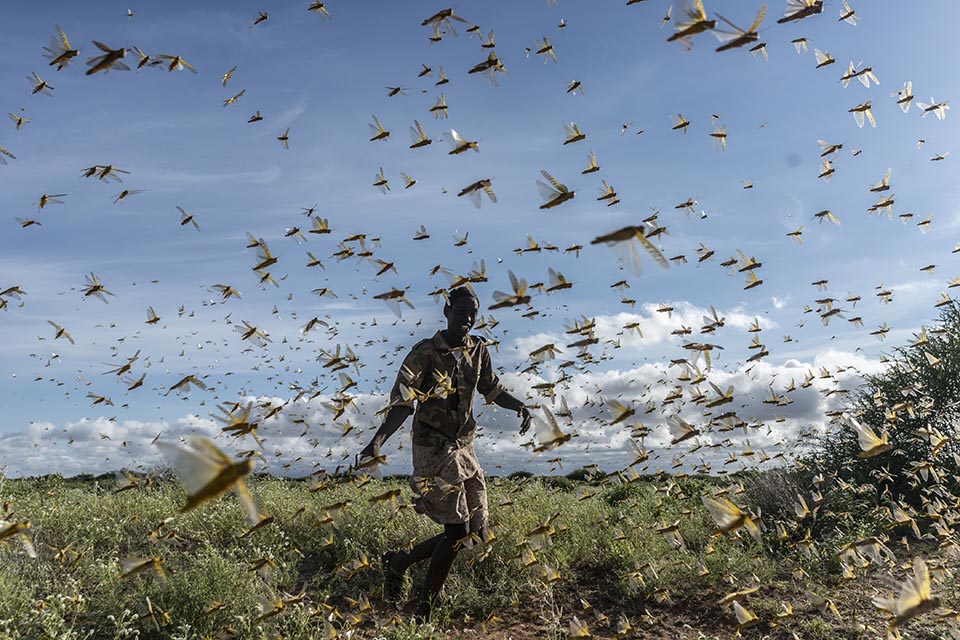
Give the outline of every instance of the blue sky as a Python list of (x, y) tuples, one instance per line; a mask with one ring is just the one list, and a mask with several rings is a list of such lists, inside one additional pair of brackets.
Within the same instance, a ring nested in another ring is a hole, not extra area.
[[(760, 34), (770, 56), (766, 62), (743, 49), (717, 53), (713, 35), (697, 35), (691, 52), (666, 41), (682, 11), (677, 1), (672, 22), (658, 29), (669, 2), (460, 3), (454, 9), (469, 22), (434, 44), (420, 21), (444, 7), (424, 2), (333, 2), (327, 22), (306, 10), (309, 2), (145, 3), (114, 4), (12, 3), (1, 28), (7, 54), (0, 61), (5, 111), (32, 119), (18, 131), (10, 119), (0, 129), (0, 144), (18, 157), (1, 167), (0, 291), (17, 284), (28, 294), (2, 311), (0, 457), (14, 473), (99, 470), (141, 462), (153, 435), (217, 431), (210, 415), (216, 404), (251, 397), (288, 401), (297, 386), (333, 394), (340, 384), (317, 363), (318, 350), (352, 345), (364, 366), (354, 372), (363, 411), (351, 417), (358, 428), (344, 439), (323, 408), (309, 405), (314, 439), (338, 456), (358, 450), (369, 436), (404, 349), (441, 326), (441, 309), (427, 294), (447, 282), (428, 271), (438, 263), (462, 275), (484, 258), (490, 282), (476, 287), (486, 314), (493, 290), (509, 290), (508, 269), (532, 282), (545, 281), (550, 266), (575, 283), (570, 290), (533, 297), (534, 321), (513, 310), (497, 311), (495, 362), (518, 395), (558, 375), (554, 366), (541, 367), (541, 376), (518, 376), (530, 351), (548, 342), (565, 343), (564, 324), (581, 315), (598, 318), (600, 343), (566, 390), (582, 435), (561, 451), (568, 464), (629, 457), (625, 433), (591, 420), (608, 413), (575, 400), (619, 398), (640, 406), (674, 383), (668, 361), (688, 355), (683, 340), (720, 343), (710, 380), (736, 382), (745, 418), (765, 419), (764, 394), (815, 365), (877, 370), (882, 351), (903, 342), (937, 315), (933, 305), (959, 270), (953, 249), (960, 239), (960, 210), (952, 156), (935, 163), (929, 158), (956, 149), (956, 119), (902, 113), (891, 95), (910, 79), (917, 101), (951, 100), (958, 84), (945, 65), (960, 53), (949, 28), (960, 10), (947, 1), (925, 3), (922, 12), (896, 2), (857, 2), (858, 27), (837, 21), (838, 4), (800, 23), (777, 25), (784, 3), (772, 4)], [(647, 217), (658, 209), (663, 254), (688, 258), (664, 272), (645, 256), (642, 276), (619, 269), (615, 254), (589, 240)], [(97, 53), (91, 40), (186, 58), (199, 73), (151, 68), (86, 76), (83, 61)], [(511, 416), (487, 414), (486, 448), (514, 467), (548, 470), (552, 465), (523, 453)], [(373, 255), (396, 264), (398, 273), (377, 277), (370, 262), (331, 258), (340, 240), (358, 232), (382, 239)], [(816, 394), (785, 409), (790, 428), (767, 444), (776, 448), (805, 426), (822, 425), (829, 401)], [(495, 31), (496, 50), (508, 70), (496, 85), (466, 71), (487, 57), (468, 24)], [(576, 199), (545, 212), (535, 186), (543, 168), (577, 191)], [(259, 287), (246, 233), (265, 239), (279, 262), (270, 270), (281, 286)], [(744, 277), (719, 265), (739, 249), (762, 262), (763, 286), (744, 292)], [(58, 72), (42, 56), (57, 23), (81, 54)], [(285, 230), (312, 226), (301, 210), (315, 205), (334, 231), (299, 246)], [(836, 317), (827, 327), (804, 307), (825, 296), (840, 298), (845, 318), (863, 317), (862, 328)], [(892, 167), (893, 221), (866, 212), (879, 196), (867, 191)], [(290, 423), (272, 425), (280, 460), (308, 455)], [(760, 318), (769, 357), (750, 370), (747, 325)], [(706, 2), (736, 24), (748, 25), (761, 3)], [(458, 190), (489, 177), (499, 201), (475, 208)], [(880, 86), (840, 85), (850, 60), (874, 67)], [(843, 144), (831, 182), (820, 180), (819, 139)], [(397, 319), (374, 295), (404, 286), (414, 307)], [(131, 391), (109, 371), (138, 352), (134, 375), (147, 374), (142, 388)], [(586, 245), (579, 256), (552, 252), (515, 254), (528, 237), (558, 246)], [(107, 304), (82, 297), (83, 276), (93, 272), (114, 295)], [(120, 183), (80, 177), (84, 168), (108, 163), (130, 172)], [(451, 157), (441, 134), (454, 127), (481, 149)], [(166, 395), (167, 387), (189, 373), (207, 377), (208, 391)], [(249, 345), (233, 328), (243, 320), (271, 334), (266, 349)], [(698, 335), (703, 311), (714, 305), (728, 321), (715, 335)], [(871, 99), (878, 127), (859, 129), (847, 109)], [(410, 150), (407, 131), (417, 118), (434, 144)], [(558, 64), (524, 53), (545, 37), (555, 46)], [(596, 200), (601, 178), (616, 188), (621, 204), (608, 208)], [(712, 145), (712, 113), (729, 131), (726, 152)], [(576, 121), (587, 140), (564, 146), (563, 121)], [(368, 142), (374, 113), (392, 133), (386, 142)], [(32, 71), (55, 87), (51, 96), (29, 94)], [(299, 329), (314, 315), (334, 326), (302, 338)], [(216, 283), (232, 284), (244, 297), (219, 304)], [(615, 335), (623, 324), (636, 321), (646, 333), (643, 339)], [(815, 70), (814, 47), (829, 52), (837, 64)], [(442, 91), (450, 119), (436, 120), (429, 112)], [(67, 328), (77, 342), (55, 341), (49, 319)], [(387, 195), (370, 185), (381, 166), (391, 183)], [(180, 224), (178, 205), (196, 216), (201, 231)], [(65, 193), (64, 203), (36, 209), (44, 194)], [(686, 136), (670, 128), (677, 112), (691, 121)], [(811, 219), (824, 208), (835, 212), (843, 226)], [(114, 407), (91, 406), (88, 392), (112, 398)], [(673, 208), (691, 197), (699, 200), (694, 216)], [(712, 260), (696, 263), (700, 242), (717, 252)], [(885, 343), (868, 334), (885, 322), (892, 328)], [(326, 270), (306, 268), (307, 250), (325, 262)], [(580, 175), (595, 150), (602, 171)], [(673, 409), (665, 406), (646, 418), (659, 426)], [(798, 56), (790, 40), (807, 37), (810, 51)], [(895, 292), (889, 305), (874, 296), (880, 285)], [(829, 384), (856, 387), (854, 371)], [(454, 247), (454, 232), (470, 233), (467, 247)], [(583, 82), (584, 95), (565, 93), (574, 78)], [(157, 325), (144, 324), (151, 304), (162, 318)], [(310, 294), (322, 286), (337, 292), (336, 300)], [(803, 224), (802, 247), (785, 235)], [(608, 286), (626, 277), (632, 288), (622, 293)], [(13, 218), (35, 218), (43, 225), (22, 228)], [(122, 189), (144, 190), (115, 206)], [(689, 337), (670, 335), (684, 323), (694, 330)], [(863, 298), (854, 308), (842, 301), (851, 292)], [(290, 127), (288, 151), (275, 139)], [(411, 240), (422, 223), (432, 238)], [(435, 87), (441, 65), (451, 82)], [(406, 95), (387, 97), (392, 86), (407, 87)], [(655, 311), (663, 305), (677, 308), (674, 318)], [(928, 233), (915, 224), (934, 213)], [(418, 180), (406, 191), (401, 171)], [(220, 76), (238, 66), (226, 88)], [(810, 284), (828, 278), (826, 294)], [(270, 18), (252, 27), (261, 10)], [(425, 63), (433, 75), (416, 77)]]

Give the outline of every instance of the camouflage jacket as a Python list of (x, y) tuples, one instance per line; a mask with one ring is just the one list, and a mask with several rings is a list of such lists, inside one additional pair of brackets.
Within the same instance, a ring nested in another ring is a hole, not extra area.
[(439, 330), (432, 338), (423, 340), (414, 345), (406, 357), (391, 391), (391, 406), (416, 406), (414, 417), (413, 440), (415, 444), (433, 446), (455, 443), (459, 448), (473, 441), (476, 426), (472, 410), (475, 391), (479, 391), (488, 403), (492, 403), (503, 389), (492, 367), (486, 344), (482, 338), (467, 335), (461, 347), (451, 348)]

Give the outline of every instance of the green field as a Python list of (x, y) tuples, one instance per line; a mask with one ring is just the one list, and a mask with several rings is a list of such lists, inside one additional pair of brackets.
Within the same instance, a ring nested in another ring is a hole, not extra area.
[[(776, 470), (737, 479), (646, 477), (626, 484), (575, 481), (566, 478), (490, 479), (490, 507), (496, 538), (461, 552), (445, 588), (444, 602), (430, 623), (417, 626), (403, 608), (383, 602), (379, 554), (438, 532), (438, 526), (409, 509), (368, 500), (391, 488), (403, 488), (398, 505), (407, 504), (411, 491), (401, 479), (331, 482), (319, 487), (309, 481), (257, 478), (248, 483), (256, 498), (275, 521), (244, 537), (248, 525), (234, 495), (180, 515), (186, 494), (173, 479), (114, 494), (122, 482), (112, 479), (3, 479), (0, 491), (8, 521), (28, 521), (38, 558), (30, 558), (15, 537), (0, 549), (0, 638), (140, 638), (499, 637), (569, 637), (575, 616), (594, 637), (615, 637), (626, 620), (632, 628), (625, 636), (663, 638), (734, 637), (738, 621), (724, 597), (739, 590), (737, 601), (760, 619), (742, 632), (744, 637), (801, 638), (883, 637), (886, 622), (869, 600), (876, 593), (893, 594), (868, 563), (844, 580), (838, 554), (845, 543), (879, 533), (850, 513), (863, 505), (835, 502), (827, 486), (814, 515), (798, 521), (788, 497), (806, 478)], [(763, 545), (744, 534), (719, 536), (699, 497), (724, 488), (735, 502), (765, 507)], [(901, 629), (908, 637), (945, 637), (947, 623), (929, 614)], [(910, 559), (921, 543), (911, 539), (909, 552), (900, 541), (902, 531), (888, 531), (897, 560), (882, 570), (902, 574), (894, 565)], [(153, 568), (122, 579), (122, 560), (160, 558), (165, 580)], [(956, 600), (947, 562), (933, 572), (944, 608)], [(548, 540), (530, 540), (527, 534), (553, 515)], [(683, 545), (678, 548), (657, 530), (677, 522)], [(778, 517), (795, 525), (787, 539), (777, 540)], [(266, 560), (275, 568), (258, 573), (251, 567)], [(921, 547), (931, 566), (935, 555), (928, 545)], [(426, 568), (421, 565), (411, 571), (416, 581)], [(406, 579), (405, 599), (412, 593), (412, 580)], [(830, 600), (815, 603), (810, 593)]]

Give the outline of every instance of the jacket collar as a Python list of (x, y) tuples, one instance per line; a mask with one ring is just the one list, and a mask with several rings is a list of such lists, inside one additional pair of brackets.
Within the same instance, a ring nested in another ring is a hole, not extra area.
[(444, 338), (442, 330), (438, 330), (433, 336), (432, 341), (438, 352), (446, 354), (449, 353), (456, 355), (472, 349), (474, 345), (474, 339), (469, 333), (465, 336), (463, 345), (458, 347), (451, 347)]

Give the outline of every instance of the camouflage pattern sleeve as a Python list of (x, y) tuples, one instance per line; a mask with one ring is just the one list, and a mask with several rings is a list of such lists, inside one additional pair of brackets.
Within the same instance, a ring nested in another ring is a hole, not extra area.
[(427, 359), (423, 346), (426, 341), (422, 341), (413, 346), (405, 358), (390, 393), (390, 406), (408, 406), (413, 410), (417, 395), (410, 390), (419, 389), (423, 381), (424, 372), (427, 365)]
[(477, 383), (477, 389), (484, 397), (486, 403), (493, 403), (503, 390), (498, 377), (493, 369), (490, 356), (487, 348), (485, 344), (481, 342), (479, 348), (480, 363), (479, 364), (479, 373)]

